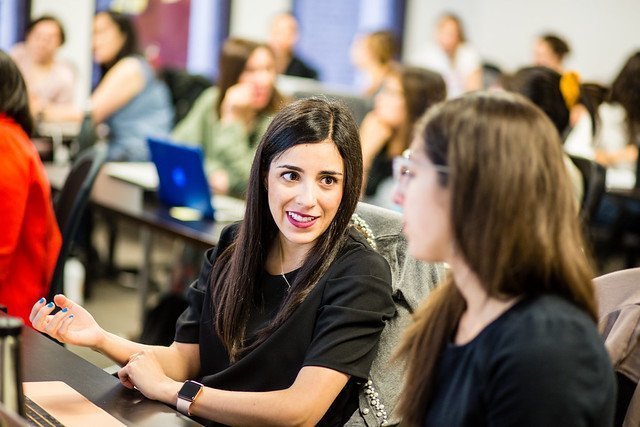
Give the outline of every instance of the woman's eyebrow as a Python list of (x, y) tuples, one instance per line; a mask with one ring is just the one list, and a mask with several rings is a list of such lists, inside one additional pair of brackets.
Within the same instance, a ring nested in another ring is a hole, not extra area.
[[(303, 172), (305, 171), (301, 168), (297, 166), (287, 164), (284, 164), (276, 166), (276, 168), (281, 169), (285, 169), (292, 170), (298, 172)], [(338, 175), (342, 177), (343, 173), (335, 171), (329, 170), (324, 170), (319, 172), (319, 175)]]

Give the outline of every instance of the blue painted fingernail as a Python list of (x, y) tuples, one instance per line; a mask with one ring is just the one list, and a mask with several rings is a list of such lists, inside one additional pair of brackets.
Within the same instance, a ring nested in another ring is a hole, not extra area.
[(61, 310), (64, 314), (65, 313), (68, 311), (68, 308), (66, 307)]
[(74, 317), (74, 316), (72, 313), (69, 317), (69, 319), (73, 319)]
[(42, 304), (43, 303), (45, 302), (45, 298), (43, 296), (39, 301), (38, 299), (38, 303)]
[(49, 302), (47, 305), (48, 308), (52, 308), (54, 305), (54, 303), (53, 302)]

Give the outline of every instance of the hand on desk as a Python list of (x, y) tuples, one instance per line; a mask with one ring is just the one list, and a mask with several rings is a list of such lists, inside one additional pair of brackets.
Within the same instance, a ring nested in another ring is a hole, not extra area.
[(128, 363), (118, 371), (118, 376), (122, 384), (129, 389), (136, 388), (148, 398), (150, 399), (162, 401), (169, 404), (175, 404), (175, 397), (182, 386), (182, 382), (177, 382), (168, 377), (165, 373), (157, 357), (153, 351), (149, 350), (143, 350), (130, 356)]
[[(104, 340), (105, 332), (97, 323), (91, 314), (81, 306), (75, 303), (63, 295), (56, 295), (53, 302), (47, 303), (44, 298), (35, 303), (30, 314), (30, 320), (34, 329), (43, 332), (61, 342), (82, 346), (96, 348), (101, 341)], [(54, 315), (51, 314), (56, 305), (62, 309)]]

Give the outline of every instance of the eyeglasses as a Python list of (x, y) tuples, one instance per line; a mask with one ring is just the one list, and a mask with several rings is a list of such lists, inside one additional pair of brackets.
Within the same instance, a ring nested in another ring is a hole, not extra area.
[[(414, 177), (415, 173), (412, 169), (414, 166), (411, 160), (411, 152), (408, 148), (400, 156), (396, 156), (392, 161), (393, 177), (395, 182), (399, 184), (405, 183)], [(447, 166), (429, 163), (429, 166), (434, 168), (437, 172), (445, 174), (449, 173), (449, 169)]]

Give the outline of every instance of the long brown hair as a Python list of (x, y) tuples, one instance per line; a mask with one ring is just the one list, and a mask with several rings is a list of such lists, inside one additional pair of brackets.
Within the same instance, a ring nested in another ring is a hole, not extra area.
[[(217, 104), (215, 107), (218, 116), (220, 116), (220, 109), (225, 96), (228, 89), (237, 83), (244, 69), (249, 58), (257, 48), (266, 48), (275, 59), (272, 49), (266, 44), (240, 38), (229, 38), (224, 42), (221, 52), (219, 62), (219, 75), (216, 82), (219, 92)], [(261, 112), (274, 113), (282, 106), (283, 99), (274, 86), (271, 99), (269, 103)]]
[(395, 130), (398, 141), (394, 140), (388, 145), (387, 156), (392, 158), (400, 154), (409, 147), (412, 134), (412, 129), (417, 122), (431, 106), (446, 99), (446, 85), (442, 76), (438, 73), (421, 67), (397, 65), (393, 65), (386, 78), (397, 78), (402, 88), (403, 96), (406, 109), (406, 117), (404, 122), (399, 129)]
[[(448, 166), (450, 173), (438, 175), (440, 184), (449, 188), (452, 199), (450, 216), (455, 246), (491, 297), (502, 298), (555, 294), (567, 299), (596, 319), (596, 305), (591, 280), (593, 276), (589, 258), (585, 254), (582, 236), (575, 214), (570, 184), (564, 165), (558, 133), (545, 114), (522, 96), (508, 93), (475, 93), (434, 106), (416, 128), (416, 134), (430, 160), (436, 164)], [(399, 354), (407, 358), (408, 366), (401, 409), (406, 425), (421, 425), (434, 392), (434, 380), (438, 357), (454, 331), (465, 308), (465, 302), (454, 282), (454, 278), (450, 278), (428, 297), (428, 301), (415, 314), (415, 321), (407, 330)]]
[[(212, 269), (212, 302), (215, 308), (214, 326), (232, 361), (238, 360), (244, 354), (262, 342), (286, 320), (311, 291), (317, 282), (326, 271), (340, 249), (345, 238), (350, 220), (357, 204), (362, 178), (362, 156), (357, 126), (349, 110), (339, 102), (316, 98), (311, 98), (298, 101), (284, 108), (273, 119), (259, 145), (252, 166), (247, 193), (247, 202), (245, 214), (234, 242), (221, 254)], [(334, 142), (344, 162), (344, 183), (342, 199), (336, 215), (328, 228), (317, 240), (291, 284), (291, 288), (273, 320), (264, 328), (257, 332), (255, 340), (248, 344), (245, 339), (245, 329), (259, 289), (259, 278), (269, 251), (279, 231), (269, 209), (268, 194), (265, 184), (272, 161), (290, 148), (300, 144), (320, 143), (328, 140)]]

